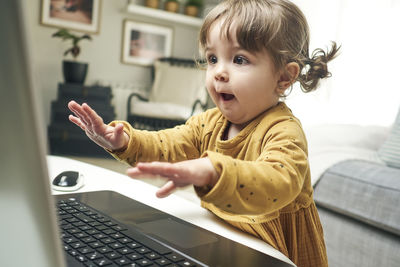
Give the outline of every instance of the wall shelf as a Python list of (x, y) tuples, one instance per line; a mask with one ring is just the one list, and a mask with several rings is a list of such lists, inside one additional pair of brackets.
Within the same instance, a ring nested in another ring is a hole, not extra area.
[(182, 14), (174, 13), (158, 9), (150, 8), (142, 6), (135, 4), (129, 3), (127, 6), (127, 12), (132, 14), (146, 16), (146, 17), (150, 17), (158, 20), (162, 20), (166, 21), (173, 22), (194, 27), (200, 27), (202, 24), (203, 20), (199, 18), (187, 16)]

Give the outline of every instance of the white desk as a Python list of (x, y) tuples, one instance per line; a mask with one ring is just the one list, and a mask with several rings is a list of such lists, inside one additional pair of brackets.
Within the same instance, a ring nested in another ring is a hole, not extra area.
[[(147, 205), (163, 211), (193, 224), (245, 245), (259, 251), (272, 256), (278, 258), (295, 266), (287, 257), (263, 241), (240, 231), (218, 219), (215, 215), (192, 202), (173, 194), (166, 198), (160, 199), (155, 196), (156, 187), (138, 180), (132, 179), (127, 176), (89, 164), (74, 160), (56, 156), (47, 156), (47, 160), (50, 180), (63, 171), (72, 170), (83, 173), (85, 180), (85, 184), (82, 188), (74, 192), (84, 192), (104, 190), (111, 190), (141, 202)], [(61, 194), (64, 192), (52, 191), (53, 194)]]

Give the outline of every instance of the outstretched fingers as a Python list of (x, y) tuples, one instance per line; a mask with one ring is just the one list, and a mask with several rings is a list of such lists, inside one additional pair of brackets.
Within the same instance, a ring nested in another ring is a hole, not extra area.
[(168, 178), (176, 179), (182, 176), (182, 169), (179, 168), (174, 164), (166, 162), (151, 162), (149, 163), (139, 163), (137, 164), (137, 168), (142, 172), (154, 175), (157, 175), (162, 176)]
[(82, 108), (87, 116), (87, 117), (90, 122), (94, 127), (101, 126), (103, 125), (103, 120), (88, 104), (84, 103), (82, 104)]
[(84, 125), (88, 126), (90, 122), (90, 121), (86, 113), (83, 109), (81, 105), (80, 105), (74, 101), (70, 101), (68, 104), (68, 108), (75, 114), (75, 116), (79, 118)]
[(88, 104), (84, 103), (80, 105), (74, 101), (71, 101), (68, 103), (68, 107), (74, 114), (79, 121), (75, 119), (70, 120), (77, 125), (83, 129), (91, 134), (96, 134), (101, 133), (105, 129), (101, 128), (104, 126), (102, 118), (91, 108)]
[(143, 166), (148, 164), (152, 165), (156, 165), (152, 163), (140, 163), (137, 165), (142, 165), (142, 167), (141, 168), (137, 167), (127, 169), (127, 175), (131, 177), (132, 178), (138, 179), (143, 178), (158, 178), (161, 176), (169, 180), (156, 192), (156, 196), (160, 198), (163, 198), (168, 196), (177, 188), (177, 184), (166, 176), (164, 171), (164, 175), (160, 175), (161, 171), (149, 171), (149, 168)]
[(177, 188), (174, 182), (170, 180), (165, 184), (156, 192), (156, 196), (159, 198), (163, 198), (168, 196)]
[(86, 131), (86, 127), (85, 126), (79, 118), (72, 115), (69, 115), (69, 120), (76, 125), (82, 129), (82, 130)]

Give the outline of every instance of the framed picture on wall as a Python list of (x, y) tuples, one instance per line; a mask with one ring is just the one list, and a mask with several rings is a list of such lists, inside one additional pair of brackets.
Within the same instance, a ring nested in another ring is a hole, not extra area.
[(168, 27), (145, 23), (128, 20), (125, 20), (123, 25), (122, 52), (121, 59), (123, 63), (143, 65), (144, 66), (151, 66), (157, 58), (166, 57), (171, 57), (172, 43), (173, 29)]
[(100, 5), (100, 0), (42, 0), (41, 17), (41, 23), (44, 25), (62, 28), (90, 33), (99, 33), (99, 27)]

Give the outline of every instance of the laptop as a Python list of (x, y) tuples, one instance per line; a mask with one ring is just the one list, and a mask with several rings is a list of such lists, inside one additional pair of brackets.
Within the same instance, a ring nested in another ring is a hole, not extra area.
[(0, 226), (0, 266), (36, 266), (40, 267), (69, 266), (264, 266), (287, 267), (289, 264), (191, 224), (187, 222), (112, 191), (102, 191), (51, 196), (46, 159), (45, 127), (38, 108), (40, 101), (32, 85), (32, 80), (28, 40), (28, 34), (24, 23), (24, 0), (0, 1), (0, 83), (1, 153), (0, 208), (2, 213)]

